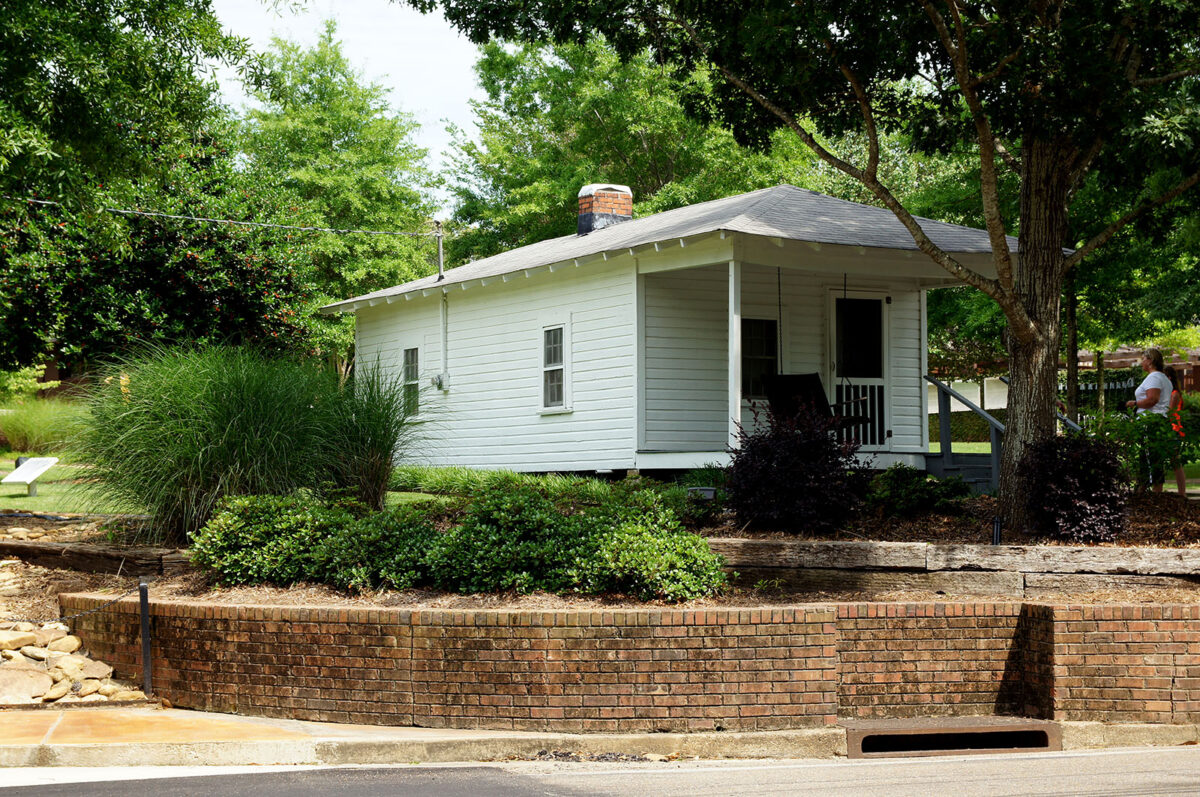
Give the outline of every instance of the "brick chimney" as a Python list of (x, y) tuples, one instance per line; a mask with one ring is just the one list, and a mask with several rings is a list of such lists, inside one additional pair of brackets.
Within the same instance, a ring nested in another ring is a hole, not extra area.
[(584, 235), (611, 225), (632, 219), (632, 192), (628, 186), (613, 184), (588, 184), (579, 191), (579, 205), (577, 235)]

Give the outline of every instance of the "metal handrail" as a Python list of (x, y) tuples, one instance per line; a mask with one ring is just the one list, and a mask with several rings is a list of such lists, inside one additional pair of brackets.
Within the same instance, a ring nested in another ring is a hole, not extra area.
[(941, 381), (929, 375), (924, 375), (925, 379), (936, 387), (938, 391), (939, 419), (942, 458), (946, 467), (953, 467), (954, 459), (952, 437), (950, 426), (950, 399), (954, 398), (973, 412), (987, 421), (990, 427), (991, 486), (993, 490), (998, 488), (1003, 435), (1006, 429), (1005, 425)]
[(961, 403), (978, 415), (984, 418), (992, 427), (996, 429), (1002, 434), (1006, 431), (1005, 425), (996, 419), (984, 410), (944, 383), (934, 377), (927, 375), (924, 378), (938, 388), (939, 392), (944, 392)]
[[(1055, 412), (1057, 419), (1070, 429), (1073, 431), (1079, 432), (1083, 431), (1083, 427), (1062, 413), (1056, 410)], [(1008, 377), (1002, 375), (998, 377), (1006, 386), (1010, 385), (1010, 381)]]

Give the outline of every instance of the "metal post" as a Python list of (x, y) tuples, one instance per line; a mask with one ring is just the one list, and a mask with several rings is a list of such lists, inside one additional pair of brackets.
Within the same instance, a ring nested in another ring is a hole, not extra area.
[(442, 221), (435, 221), (438, 262), (438, 281), (444, 280), (444, 248), (443, 243), (444, 235), (442, 229)]
[(1001, 545), (1002, 522), (1000, 516), (995, 516), (993, 520), (993, 528), (992, 545)]
[(143, 680), (143, 692), (149, 697), (152, 693), (151, 635), (148, 596), (148, 582), (142, 577), (139, 586), (140, 616), (141, 632), (141, 660)]
[(997, 490), (999, 485), (999, 478), (1001, 463), (1002, 440), (1001, 433), (994, 425), (990, 429), (991, 453), (991, 485), (993, 490)]
[(940, 439), (940, 446), (944, 468), (953, 467), (953, 461), (951, 423), (950, 394), (938, 385), (938, 404)]

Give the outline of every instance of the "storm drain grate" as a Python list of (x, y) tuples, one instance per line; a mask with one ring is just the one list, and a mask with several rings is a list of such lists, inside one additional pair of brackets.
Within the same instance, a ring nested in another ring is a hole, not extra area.
[(1061, 751), (1061, 730), (1055, 722), (1005, 717), (951, 717), (877, 720), (852, 720), (841, 723), (847, 732), (847, 753), (849, 758), (876, 758), (948, 755), (976, 753)]

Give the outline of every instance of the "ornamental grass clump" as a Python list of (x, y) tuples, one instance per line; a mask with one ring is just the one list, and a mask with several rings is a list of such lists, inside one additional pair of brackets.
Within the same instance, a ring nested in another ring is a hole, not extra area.
[(167, 540), (181, 544), (203, 526), (222, 497), (244, 495), (286, 495), (304, 487), (321, 494), (348, 487), (367, 508), (381, 507), (391, 460), (402, 443), (407, 419), (394, 394), (400, 389), (385, 377), (365, 375), (344, 385), (332, 370), (316, 362), (273, 356), (248, 348), (211, 347), (175, 349), (150, 349), (114, 363), (99, 376), (89, 400), (89, 413), (79, 442), (80, 454), (94, 465), (92, 489), (106, 497), (145, 508)]
[(51, 398), (46, 399), (28, 398), (2, 407), (6, 412), (0, 412), (0, 436), (11, 450), (28, 453), (43, 454), (61, 451), (69, 447), (78, 430), (86, 409), (74, 402)]

